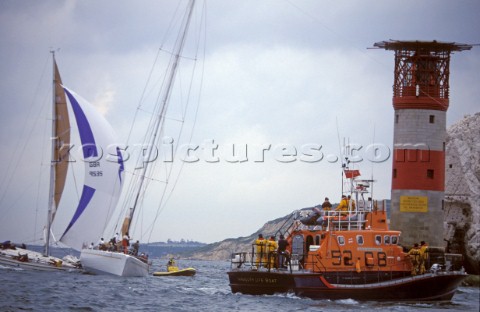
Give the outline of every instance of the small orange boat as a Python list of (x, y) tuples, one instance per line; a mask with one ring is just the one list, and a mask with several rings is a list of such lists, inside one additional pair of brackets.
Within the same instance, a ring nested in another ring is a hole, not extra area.
[[(232, 292), (259, 295), (290, 292), (302, 297), (323, 299), (389, 300), (393, 301), (412, 300), (426, 301), (437, 300), (450, 300), (461, 282), (467, 275), (463, 269), (445, 265), (454, 263), (461, 255), (447, 255), (438, 248), (430, 249), (425, 272), (414, 265), (415, 260), (400, 245), (401, 232), (389, 229), (387, 220), (386, 201), (374, 201), (369, 197), (365, 198), (373, 180), (356, 180), (352, 177), (352, 197), (355, 201), (355, 207), (350, 203), (350, 209), (347, 214), (336, 211), (321, 212), (314, 208), (308, 216), (302, 216), (300, 211), (294, 212), (284, 227), (276, 234), (283, 234), (288, 242), (287, 250), (281, 253), (269, 251), (253, 243), (251, 252), (237, 252), (232, 254), (231, 265), (228, 275)], [(450, 257), (447, 262), (444, 257)]]

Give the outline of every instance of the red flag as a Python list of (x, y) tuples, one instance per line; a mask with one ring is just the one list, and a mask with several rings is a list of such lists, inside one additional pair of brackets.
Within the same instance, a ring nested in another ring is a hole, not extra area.
[(350, 178), (350, 179), (354, 178), (358, 176), (360, 176), (360, 174), (359, 170), (344, 170), (345, 176), (346, 178)]

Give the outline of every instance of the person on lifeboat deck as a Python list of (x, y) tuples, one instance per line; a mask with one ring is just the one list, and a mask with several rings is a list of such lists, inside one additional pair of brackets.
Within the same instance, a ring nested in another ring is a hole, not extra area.
[(316, 207), (313, 208), (313, 212), (317, 217), (315, 221), (314, 221), (312, 225), (319, 225), (324, 226), (325, 216), (329, 216), (329, 211), (333, 210), (332, 209), (332, 205), (330, 202), (328, 197), (325, 197), (325, 199), (321, 206), (322, 210), (321, 211)]
[(341, 215), (342, 216), (346, 216), (348, 213), (348, 203), (346, 195), (342, 195), (342, 198), (339, 204), (335, 209), (335, 211), (339, 211)]
[(266, 250), (266, 241), (263, 236), (262, 234), (258, 234), (258, 238), (256, 239), (254, 243), (256, 246), (256, 266), (259, 267), (259, 265), (266, 264), (266, 255), (267, 257)]
[(422, 257), (421, 251), (419, 247), (418, 243), (415, 243), (413, 248), (409, 250), (408, 255), (410, 256), (412, 264), (412, 268), (411, 275), (414, 276), (418, 274), (416, 273), (419, 273), (421, 257)]
[(285, 239), (284, 235), (280, 234), (280, 237), (278, 241), (278, 247), (277, 251), (279, 259), (278, 260), (278, 264), (279, 268), (287, 268), (286, 264), (288, 260), (288, 254), (287, 250), (286, 250), (289, 244), (287, 240)]
[(325, 197), (325, 199), (321, 206), (323, 211), (325, 212), (326, 211), (330, 211), (332, 208), (332, 204), (330, 202), (328, 197)]
[(270, 238), (266, 243), (266, 247), (268, 254), (268, 268), (273, 268), (273, 267), (277, 268), (277, 254), (278, 244), (275, 239), (275, 236), (270, 236)]
[(425, 241), (421, 241), (420, 246), (420, 251), (421, 255), (420, 260), (420, 274), (424, 274), (426, 271), (426, 265), (428, 265), (428, 246), (426, 242)]

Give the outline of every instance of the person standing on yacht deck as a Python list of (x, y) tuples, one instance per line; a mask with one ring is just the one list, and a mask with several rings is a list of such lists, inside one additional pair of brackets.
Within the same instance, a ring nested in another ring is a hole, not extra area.
[(130, 239), (129, 234), (127, 231), (123, 237), (122, 242), (122, 246), (124, 250), (123, 250), (126, 255), (128, 253), (129, 241)]
[(139, 240), (136, 241), (136, 242), (132, 244), (133, 250), (133, 252), (132, 250), (134, 256), (138, 256), (139, 244)]

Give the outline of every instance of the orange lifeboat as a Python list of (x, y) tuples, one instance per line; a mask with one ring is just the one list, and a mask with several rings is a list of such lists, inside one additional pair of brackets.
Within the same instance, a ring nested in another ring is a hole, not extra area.
[(304, 211), (294, 212), (285, 226), (278, 232), (285, 235), (288, 245), (285, 251), (268, 253), (259, 259), (254, 245), (251, 252), (239, 252), (232, 254), (232, 265), (228, 275), (232, 292), (259, 295), (291, 292), (299, 296), (317, 299), (396, 300), (450, 300), (466, 275), (462, 269), (442, 266), (440, 259), (446, 255), (441, 254), (429, 257), (440, 263), (427, 262), (423, 264), (431, 270), (419, 272), (412, 262), (412, 258), (400, 244), (401, 232), (389, 229), (387, 220), (386, 201), (375, 201), (370, 198), (364, 199), (370, 181), (361, 180), (361, 185), (352, 188), (356, 205), (354, 210), (349, 210), (345, 216), (339, 211), (322, 211), (317, 207), (312, 208), (308, 215), (303, 216)]

